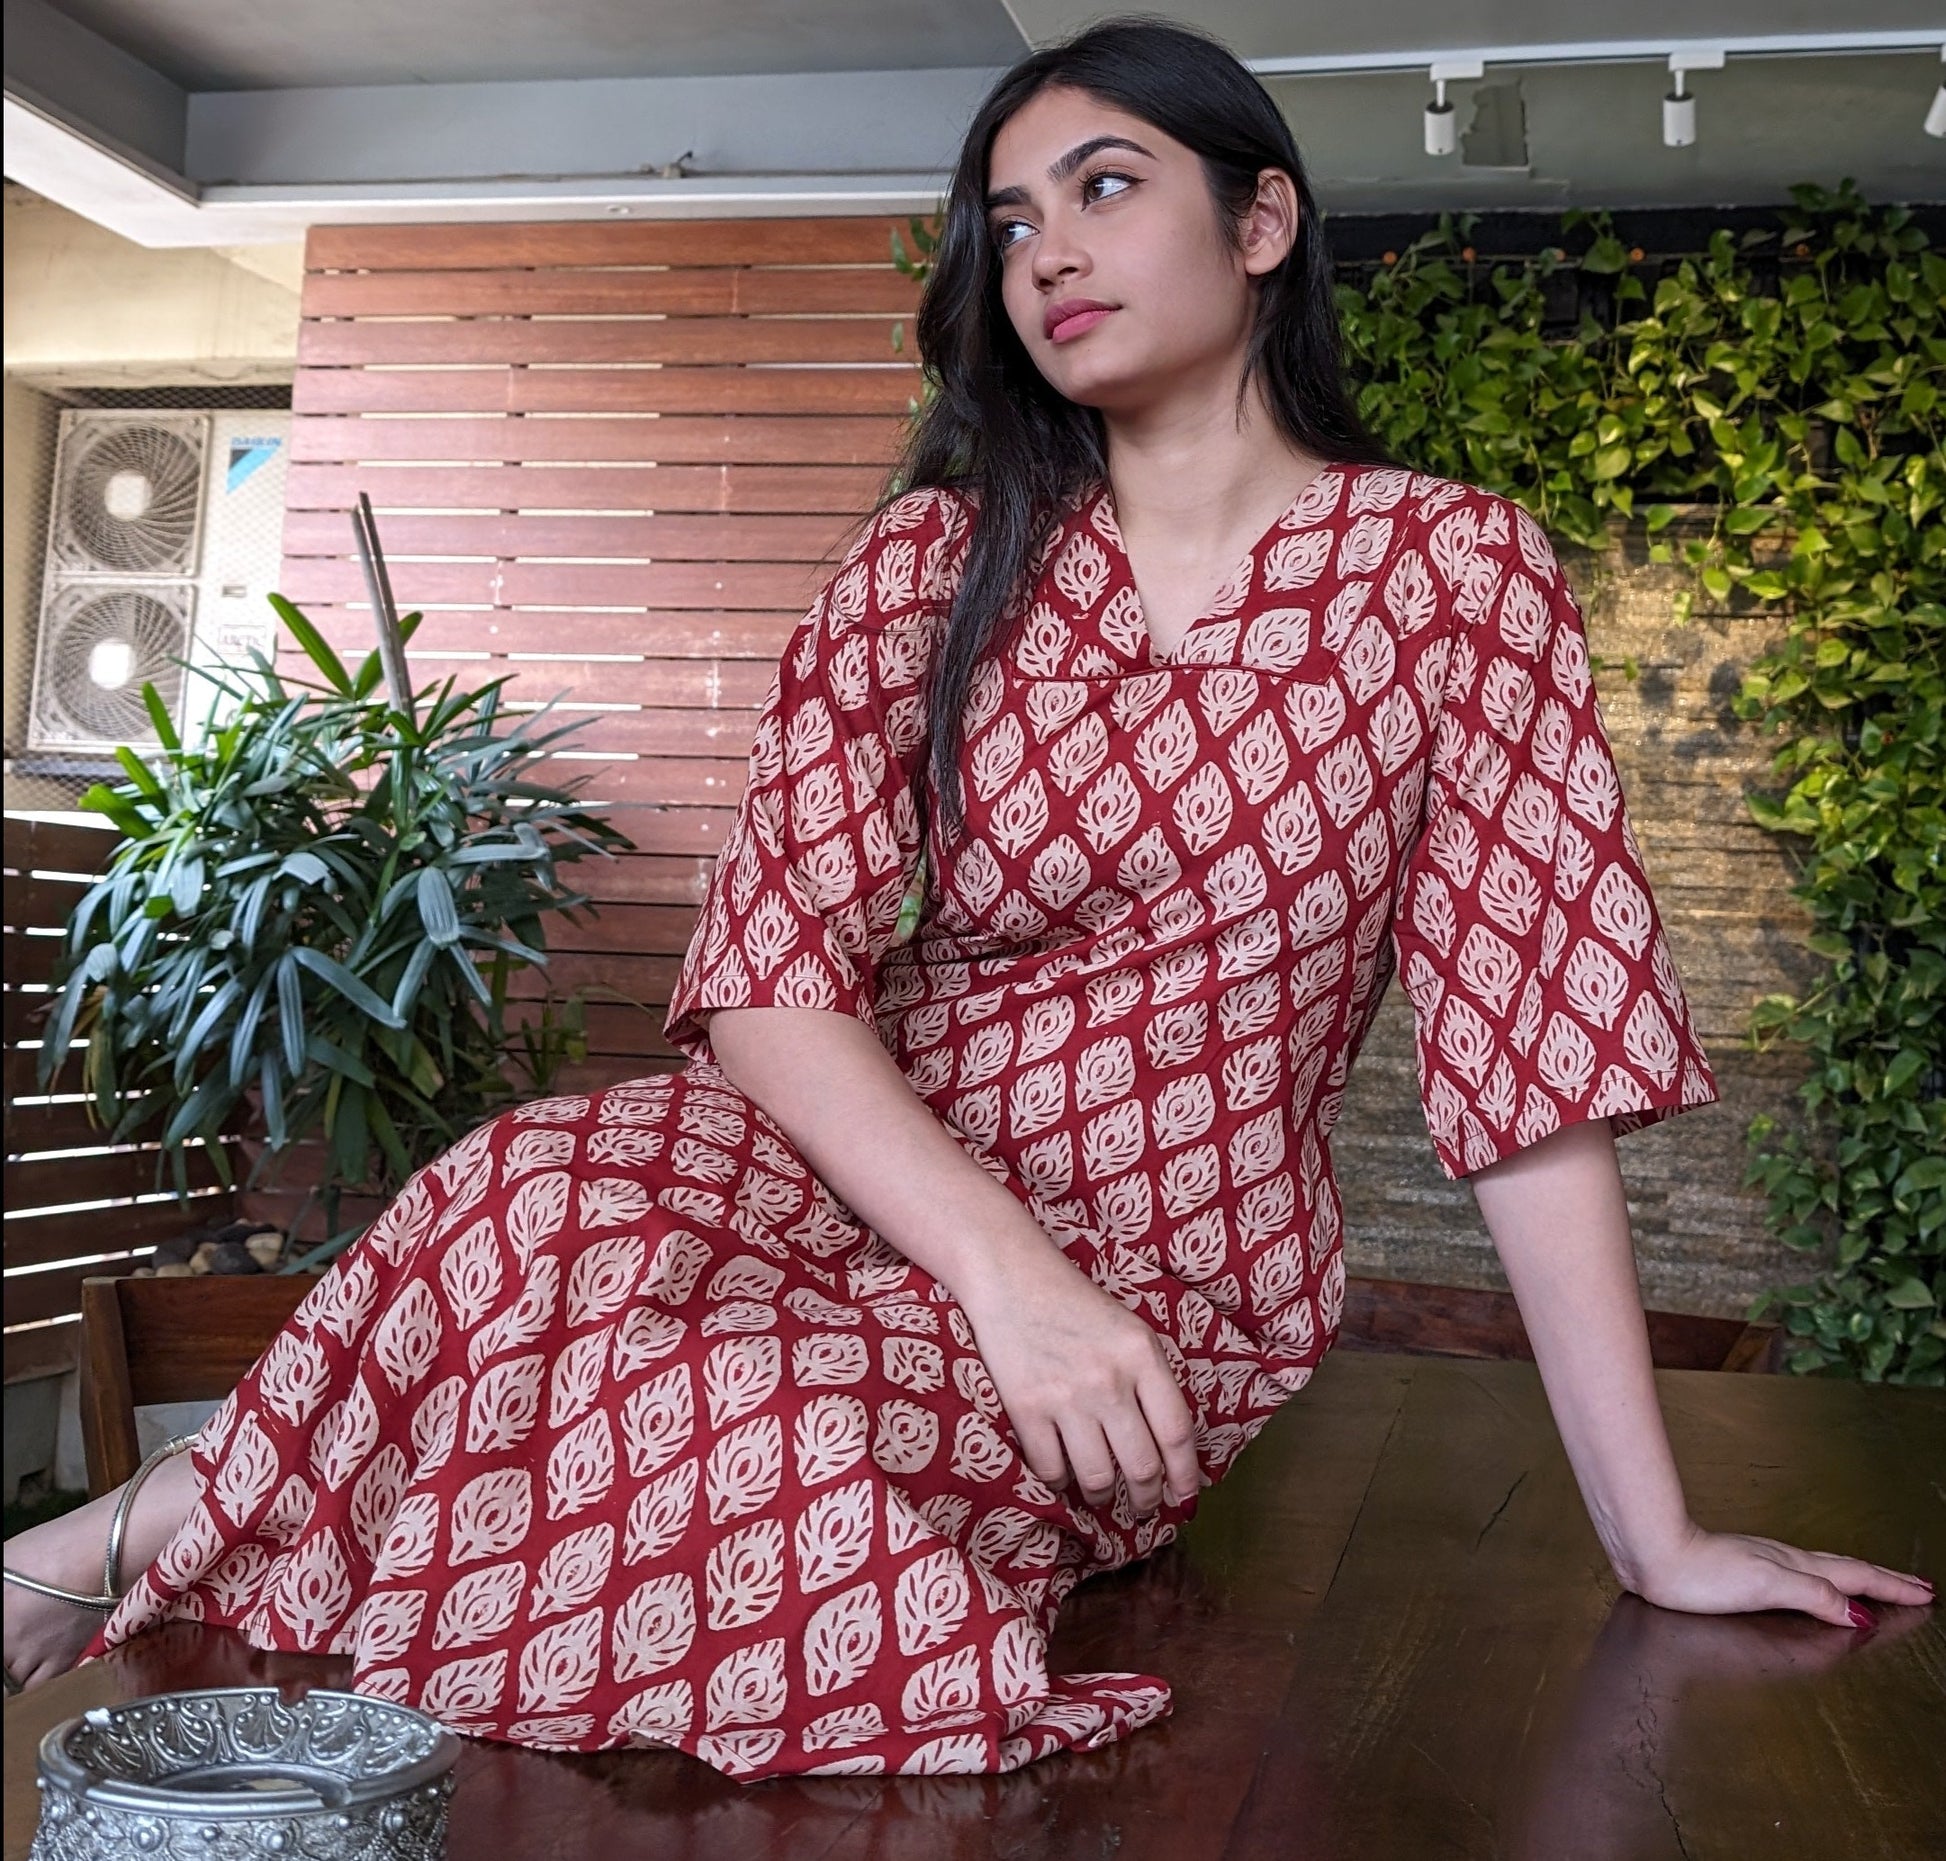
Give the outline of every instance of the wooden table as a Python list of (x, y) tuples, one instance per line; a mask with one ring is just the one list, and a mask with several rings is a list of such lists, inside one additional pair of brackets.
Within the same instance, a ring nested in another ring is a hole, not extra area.
[[(1049, 1660), (1054, 1669), (1154, 1671), (1175, 1684), (1174, 1715), (1118, 1744), (991, 1777), (781, 1778), (744, 1786), (674, 1750), (560, 1756), (466, 1741), (453, 1808), (452, 1861), (669, 1856), (1161, 1861), (1462, 1856), (1694, 1861), (1759, 1855), (1831, 1861), (1908, 1861), (1946, 1854), (1946, 1626), (1935, 1609), (1889, 1609), (1869, 1635), (1786, 1614), (1711, 1619), (1658, 1610), (1620, 1592), (1592, 1533), (1532, 1365), (1334, 1351), (1309, 1386), (1280, 1412), (1177, 1542), (1142, 1565), (1085, 1583), (1067, 1602)], [(1946, 1578), (1946, 1392), (1665, 1369), (1657, 1379), (1695, 1515), (1710, 1527), (1744, 1529)], [(6, 1705), (5, 1857), (25, 1856), (35, 1817), (34, 1747), (43, 1729), (86, 1706), (162, 1689), (276, 1681), (342, 1684), (346, 1661), (261, 1654), (225, 1632), (177, 1623)]]

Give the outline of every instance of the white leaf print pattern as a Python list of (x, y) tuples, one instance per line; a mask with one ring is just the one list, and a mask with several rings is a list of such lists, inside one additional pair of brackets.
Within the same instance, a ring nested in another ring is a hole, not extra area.
[(624, 1561), (631, 1563), (654, 1561), (664, 1556), (687, 1533), (695, 1513), (694, 1502), (699, 1479), (698, 1462), (691, 1457), (644, 1486), (630, 1504), (624, 1543)]
[(870, 1424), (866, 1406), (854, 1397), (832, 1393), (813, 1398), (801, 1412), (794, 1426), (795, 1471), (800, 1484), (808, 1488), (822, 1484), (847, 1470), (865, 1455)]
[(519, 1670), (519, 1709), (528, 1713), (556, 1711), (586, 1698), (599, 1676), (604, 1613), (596, 1607), (541, 1631), (524, 1645)]
[(433, 1632), (432, 1644), (435, 1649), (472, 1646), (501, 1634), (515, 1618), (526, 1579), (526, 1567), (520, 1560), (509, 1560), (460, 1577), (443, 1596)]
[(606, 1412), (597, 1408), (553, 1445), (547, 1464), (547, 1516), (551, 1519), (567, 1518), (600, 1502), (612, 1486), (615, 1475), (615, 1453), (612, 1426)]
[(870, 1553), (875, 1507), (873, 1482), (861, 1478), (813, 1498), (799, 1514), (795, 1528), (795, 1555), (799, 1587), (808, 1595), (842, 1581), (860, 1569)]
[(1152, 652), (1107, 501), (1083, 499), (1049, 531), (1019, 625), (978, 667), (965, 703), (968, 817), (908, 948), (894, 945), (895, 911), (919, 848), (913, 791), (937, 612), (968, 528), (965, 500), (933, 490), (893, 506), (786, 645), (671, 1006), (671, 1041), (701, 1064), (492, 1119), (417, 1178), (329, 1276), (204, 1436), (209, 1496), (140, 1581), (116, 1631), (174, 1614), (357, 1654), (365, 1691), (439, 1709), (481, 1736), (558, 1749), (675, 1742), (734, 1776), (978, 1772), (1128, 1735), (1167, 1709), (1167, 1689), (1147, 1675), (1046, 1676), (1046, 1632), (1077, 1581), (1167, 1542), (1127, 1501), (1075, 1512), (1024, 1467), (964, 1313), (836, 1199), (779, 1129), (707, 1062), (703, 1030), (678, 1009), (753, 1002), (835, 1009), (867, 1019), (936, 1111), (1096, 1284), (1151, 1323), (1198, 1415), (1197, 1458), (1217, 1478), (1331, 1345), (1344, 1306), (1343, 1219), (1312, 1110), (1341, 1092), (1389, 934), (1419, 1041), (1420, 1090), (1436, 1157), (1458, 1175), (1579, 1118), (1608, 1115), (1620, 1131), (1715, 1095), (1608, 755), (1579, 617), (1539, 528), (1504, 499), (1409, 471), (1325, 472), (1236, 572), (1169, 662)]
[(645, 1580), (616, 1611), (612, 1639), (612, 1658), (616, 1680), (627, 1681), (665, 1671), (687, 1657), (694, 1640), (696, 1621), (693, 1581), (685, 1572), (673, 1572)]
[(709, 1603), (706, 1620), (713, 1629), (735, 1629), (761, 1621), (774, 1610), (782, 1596), (785, 1577), (783, 1524), (775, 1519), (764, 1519), (730, 1534), (711, 1549), (705, 1571)]
[(705, 1721), (713, 1729), (733, 1725), (762, 1725), (783, 1713), (787, 1696), (787, 1682), (784, 1669), (785, 1640), (776, 1638), (736, 1649), (719, 1662), (711, 1672), (705, 1693)]
[(784, 1476), (781, 1418), (765, 1413), (723, 1435), (709, 1453), (706, 1479), (710, 1522), (717, 1525), (765, 1508), (776, 1498)]
[(895, 1614), (901, 1651), (907, 1654), (921, 1653), (950, 1639), (967, 1615), (971, 1600), (963, 1559), (952, 1549), (941, 1549), (910, 1564), (900, 1573), (895, 1592)]
[[(878, 1586), (869, 1580), (831, 1597), (814, 1611), (805, 1628), (803, 1648), (809, 1694), (818, 1697), (844, 1689), (866, 1675), (878, 1655), (883, 1635), (882, 1608)], [(845, 1743), (830, 1715), (820, 1723), (825, 1729), (817, 1744)], [(806, 1731), (807, 1748), (813, 1748), (810, 1732)]]
[(535, 1622), (580, 1608), (600, 1591), (613, 1566), (616, 1536), (614, 1526), (604, 1521), (586, 1527), (557, 1542), (547, 1554), (534, 1577), (528, 1597), (528, 1619)]
[(717, 1429), (768, 1402), (782, 1378), (782, 1345), (775, 1337), (738, 1337), (713, 1346), (704, 1363), (704, 1385), (711, 1426)]

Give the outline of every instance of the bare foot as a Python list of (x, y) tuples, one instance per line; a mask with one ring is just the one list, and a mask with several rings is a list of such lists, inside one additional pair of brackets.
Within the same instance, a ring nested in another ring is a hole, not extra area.
[[(26, 1689), (72, 1667), (105, 1618), (105, 1612), (68, 1604), (10, 1583), (5, 1586), (4, 1653), (6, 1671)], [(7, 1569), (87, 1594), (99, 1593), (103, 1580), (103, 1551), (112, 1502), (94, 1519), (101, 1501), (56, 1517), (4, 1541), (4, 1561)]]
[[(102, 1593), (107, 1536), (123, 1489), (119, 1488), (4, 1541), (4, 1561), (7, 1569), (87, 1595)], [(107, 1612), (66, 1603), (11, 1583), (5, 1585), (4, 1656), (6, 1670), (24, 1689), (70, 1669), (105, 1620)], [(183, 1522), (200, 1493), (201, 1483), (189, 1455), (179, 1453), (155, 1465), (130, 1506), (116, 1590), (125, 1592)]]

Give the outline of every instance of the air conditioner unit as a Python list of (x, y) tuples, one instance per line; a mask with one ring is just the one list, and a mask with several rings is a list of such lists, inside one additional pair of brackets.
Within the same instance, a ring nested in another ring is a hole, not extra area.
[(27, 742), (34, 751), (82, 753), (159, 747), (140, 692), (152, 681), (189, 742), (199, 738), (230, 704), (195, 668), (248, 663), (250, 646), (273, 650), (276, 622), (267, 598), (279, 581), (290, 414), (281, 410), (68, 409), (60, 416)]

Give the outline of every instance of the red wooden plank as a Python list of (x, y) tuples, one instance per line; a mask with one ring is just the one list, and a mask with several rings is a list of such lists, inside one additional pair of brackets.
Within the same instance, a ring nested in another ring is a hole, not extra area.
[[(9, 1213), (24, 1213), (34, 1209), (173, 1190), (175, 1186), (167, 1164), (160, 1164), (157, 1150), (119, 1150), (49, 1158), (9, 1159), (4, 1166), (5, 1201)], [(221, 1187), (213, 1162), (199, 1150), (185, 1153), (185, 1165), (193, 1193)]]
[(230, 1201), (226, 1192), (193, 1195), (186, 1204), (168, 1200), (50, 1214), (8, 1211), (4, 1221), (4, 1262), (7, 1267), (74, 1258), (97, 1253), (110, 1254), (145, 1248), (221, 1214)]
[(23, 1051), (9, 1048), (0, 1055), (0, 1069), (3, 1069), (5, 1098), (10, 1105), (18, 1099), (75, 1094), (81, 1091), (79, 1057), (74, 1055), (47, 1088), (38, 1083), (37, 1064), (40, 1057), (38, 1051)]
[(529, 969), (514, 973), (509, 985), (512, 997), (534, 1001), (550, 993), (561, 994), (579, 988), (605, 988), (638, 1003), (666, 1002), (681, 965), (678, 957), (665, 954), (641, 954), (622, 951), (591, 952), (563, 951), (551, 953), (545, 972)]
[(906, 422), (883, 416), (664, 416), (654, 420), (589, 417), (458, 417), (434, 421), (408, 416), (347, 416), (321, 414), (296, 417), (291, 424), (291, 460), (338, 463), (363, 460), (396, 460), (432, 464), (461, 461), (710, 464), (890, 466), (897, 455)]
[[(619, 370), (549, 368), (513, 371), (508, 382), (507, 409), (516, 413), (654, 412), (663, 414), (856, 415), (886, 414), (906, 418), (921, 386), (916, 362), (896, 362), (872, 366), (629, 369)], [(460, 383), (466, 371), (430, 371), (416, 385)], [(406, 387), (414, 378), (403, 372), (380, 375), (380, 379)]]
[(670, 1049), (666, 1054), (647, 1053), (637, 1056), (592, 1056), (589, 1061), (563, 1067), (557, 1078), (558, 1089), (565, 1092), (594, 1092), (632, 1079), (682, 1071), (687, 1057)]
[[(741, 611), (627, 609), (623, 611), (557, 610), (541, 607), (518, 610), (456, 607), (425, 610), (408, 652), (416, 676), (445, 676), (428, 654), (461, 654), (495, 655), (488, 678), (507, 668), (497, 656), (519, 654), (532, 661), (544, 656), (566, 660), (577, 655), (624, 654), (634, 657), (762, 660), (774, 666), (805, 610)], [(363, 655), (371, 649), (374, 637), (369, 608), (310, 602), (303, 610), (336, 647)]]
[(511, 510), (588, 509), (715, 513), (829, 513), (852, 518), (874, 505), (884, 489), (884, 475), (872, 466), (631, 464), (598, 466), (499, 465), (426, 466), (399, 464), (336, 465), (297, 463), (288, 469), (285, 491), (286, 510), (351, 510), (362, 490), (382, 516), (389, 509), (419, 506)]
[(699, 366), (763, 363), (910, 363), (914, 353), (909, 332), (903, 349), (893, 347), (892, 331), (901, 318), (879, 313), (871, 316), (797, 317), (649, 317), (581, 322), (506, 318), (386, 323), (339, 317), (301, 322), (297, 355), (299, 368), (372, 365), (536, 363), (595, 365), (624, 363)]
[[(640, 851), (674, 855), (715, 854), (716, 843), (686, 827), (670, 826), (669, 817), (719, 811), (727, 818), (730, 810), (710, 811), (686, 807), (672, 808), (667, 799), (666, 763), (660, 755), (620, 757), (560, 758), (539, 765), (547, 772), (542, 779), (564, 786), (574, 783), (573, 792), (583, 804), (610, 809), (616, 825), (638, 842)], [(701, 712), (688, 714), (698, 717), (717, 715)], [(638, 718), (647, 714), (626, 714)]]
[[(638, 954), (680, 954), (687, 948), (697, 913), (690, 905), (649, 905), (604, 900), (596, 912), (572, 923), (559, 913), (549, 920), (547, 931), (549, 950), (556, 952), (624, 952)], [(573, 870), (570, 875), (577, 880), (587, 875)]]
[(4, 935), (4, 974), (9, 985), (50, 982), (57, 962), (64, 948), (64, 939), (57, 934), (37, 933), (8, 929)]
[[(589, 1057), (666, 1057), (675, 1051), (660, 1033), (667, 1015), (664, 1002), (646, 1002), (641, 1007), (594, 1000), (583, 1010)], [(538, 1004), (519, 1003), (509, 1012), (509, 1024), (519, 1026), (537, 1017)]]
[(636, 853), (611, 858), (584, 860), (572, 869), (577, 886), (603, 902), (695, 906), (702, 902), (714, 861), (706, 857), (685, 858)]
[(829, 270), (749, 269), (733, 274), (732, 309), (744, 315), (806, 315), (840, 312), (913, 316), (919, 304), (919, 286), (892, 269)]
[(31, 875), (10, 872), (0, 883), (0, 917), (8, 928), (65, 928), (73, 910), (94, 881), (90, 880), (50, 877), (38, 872)]
[(80, 1328), (77, 1315), (54, 1324), (6, 1332), (4, 1380), (9, 1384), (66, 1372), (77, 1365)]
[[(51, 1103), (37, 1102), (44, 1096), (35, 1091), (24, 1100), (10, 1093), (5, 1099), (5, 1146), (8, 1156), (26, 1152), (99, 1147), (107, 1140), (104, 1129), (90, 1119), (86, 1103), (70, 1101)], [(30, 1061), (35, 1057), (32, 1053), (23, 1056)]]
[(874, 321), (914, 315), (920, 298), (917, 285), (889, 267), (631, 271), (625, 270), (355, 272), (307, 275), (299, 301), (304, 318), (654, 316), (712, 319), (757, 316), (857, 316)]
[[(606, 606), (776, 610), (808, 607), (830, 573), (808, 565), (764, 563), (592, 565), (567, 563), (415, 561), (387, 552), (390, 578), (401, 611), (429, 604)], [(362, 565), (353, 558), (297, 557), (283, 561), (279, 591), (301, 607), (314, 601), (348, 603), (365, 595)]]
[(30, 819), (9, 813), (4, 819), (4, 865), (7, 872), (40, 871), (93, 873), (101, 871), (120, 836), (115, 829)]
[(754, 368), (526, 369), (492, 365), (425, 369), (298, 368), (294, 379), (292, 408), (299, 415), (347, 413), (617, 413), (821, 415), (903, 414), (917, 390), (918, 370), (910, 364), (832, 368)]
[(305, 272), (337, 270), (528, 268), (561, 269), (579, 266), (825, 266), (890, 265), (892, 231), (905, 227), (902, 217), (826, 216), (696, 220), (566, 221), (316, 225), (307, 230)]
[[(757, 713), (753, 710), (662, 707), (646, 707), (636, 710), (610, 712), (602, 716), (599, 726), (579, 733), (568, 749), (579, 752), (598, 751), (656, 760), (667, 756), (700, 756), (714, 761), (747, 759), (754, 736)], [(593, 788), (617, 770), (615, 766), (573, 754), (558, 760), (548, 779), (565, 782), (575, 771), (565, 765), (578, 762)], [(639, 780), (632, 785), (632, 798), (660, 802), (666, 798)], [(646, 776), (653, 772), (636, 763)]]
[(70, 1318), (79, 1313), (81, 1280), (90, 1276), (116, 1277), (147, 1263), (149, 1253), (121, 1253), (90, 1264), (8, 1275), (5, 1280), (6, 1317), (14, 1325), (33, 1325), (45, 1320)]
[(44, 1021), (53, 998), (49, 992), (9, 989), (0, 996), (0, 1017), (4, 1017), (4, 1043), (10, 1048), (19, 1046), (24, 1042), (38, 1042), (42, 1039)]
[[(519, 676), (521, 702), (534, 705), (564, 695), (569, 700), (556, 722), (575, 713), (598, 721), (570, 746), (582, 749), (634, 747), (615, 740), (606, 724), (637, 713), (587, 710), (588, 704), (627, 704), (675, 708), (756, 710), (775, 676), (775, 665), (768, 661), (659, 658), (619, 665), (552, 661), (444, 660), (414, 658), (409, 667), (417, 685), (452, 676), (461, 688), (473, 688), (508, 673)], [(287, 664), (297, 665), (301, 658), (292, 647), (283, 650)]]
[[(417, 554), (613, 558), (631, 557), (657, 561), (828, 563), (835, 570), (845, 538), (859, 526), (858, 516), (697, 516), (407, 513), (395, 510), (375, 514), (380, 542), (389, 557)], [(283, 557), (356, 555), (350, 508), (292, 512), (286, 517), (282, 543)]]

